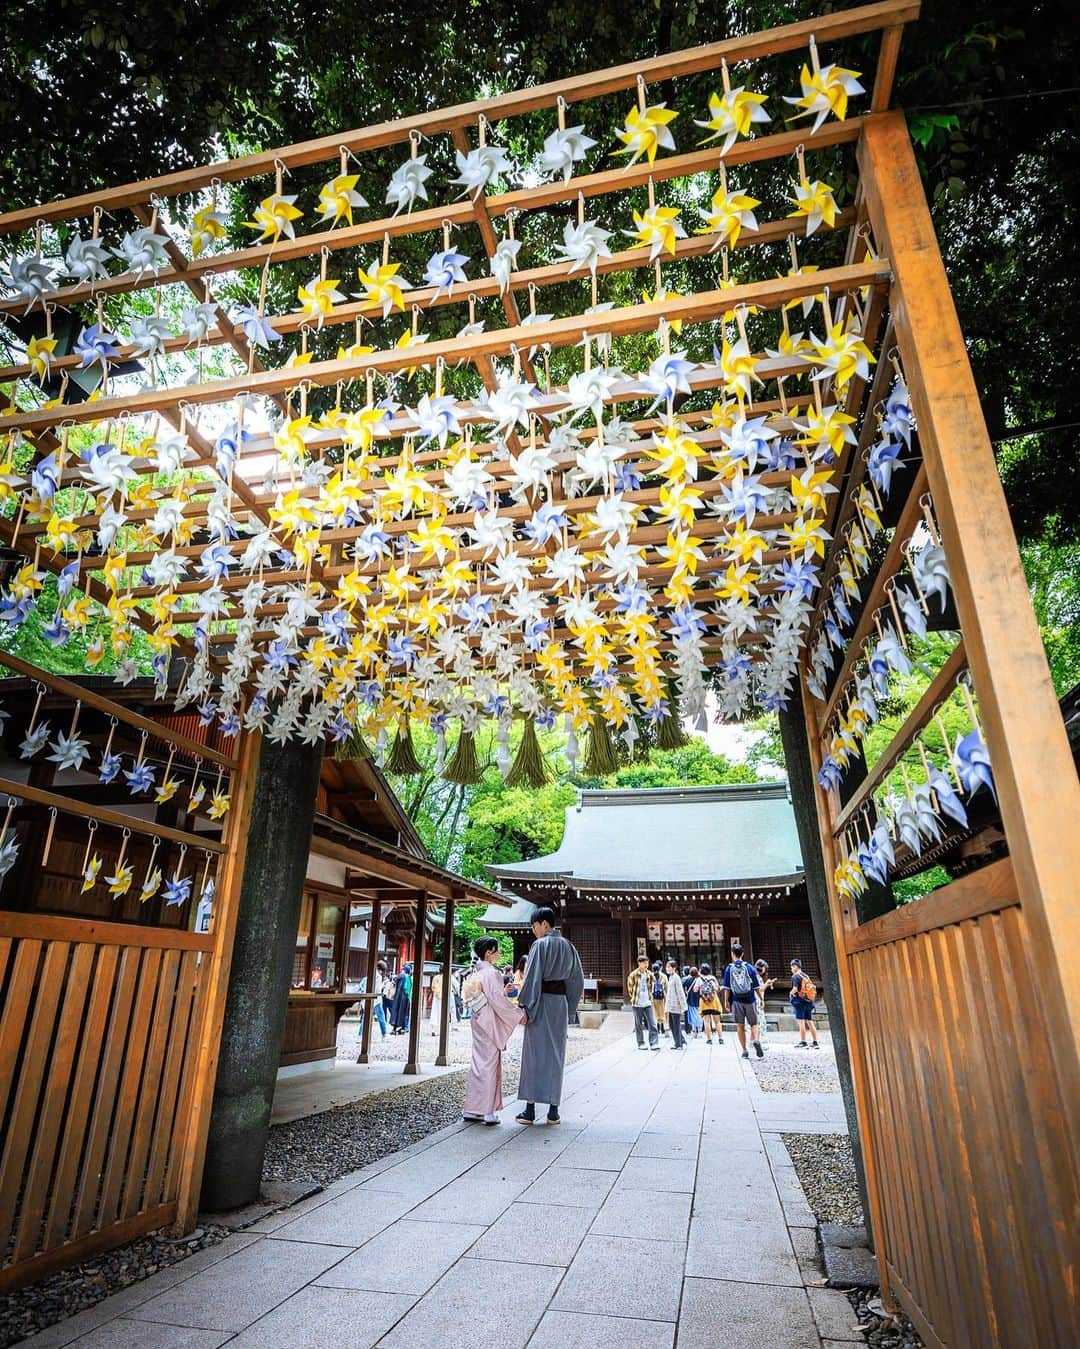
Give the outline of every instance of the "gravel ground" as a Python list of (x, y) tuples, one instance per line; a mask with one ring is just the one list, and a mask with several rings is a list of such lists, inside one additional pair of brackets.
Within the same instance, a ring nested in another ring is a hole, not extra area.
[[(465, 1072), (472, 1045), (466, 1022), (451, 1035), (450, 1061), (462, 1065), (462, 1070), (410, 1086), (378, 1092), (352, 1104), (270, 1128), (263, 1174), (264, 1181), (313, 1181), (323, 1186), (424, 1138), (460, 1118)], [(225, 1238), (230, 1229), (208, 1224), (176, 1242), (156, 1233), (80, 1264), (0, 1299), (0, 1349), (6, 1349), (45, 1327), (92, 1306), (116, 1292)], [(619, 1019), (609, 1018), (598, 1031), (569, 1028), (567, 1064), (584, 1058), (626, 1032)], [(521, 1035), (515, 1035), (504, 1057), (504, 1094), (511, 1100), (520, 1068)], [(404, 1061), (408, 1037), (389, 1037), (382, 1042), (376, 1033), (372, 1046), (373, 1058)], [(356, 1023), (340, 1030), (338, 1058), (355, 1061), (357, 1049)], [(434, 1059), (436, 1040), (421, 1038), (421, 1061)]]
[(767, 1092), (790, 1092), (839, 1093), (840, 1085), (832, 1047), (823, 1038), (821, 1050), (796, 1050), (793, 1043), (782, 1044), (775, 1033), (765, 1040), (766, 1055), (761, 1059), (752, 1056), (750, 1061), (761, 1089)]
[(923, 1349), (923, 1342), (909, 1320), (902, 1314), (892, 1318), (878, 1314), (870, 1308), (880, 1297), (878, 1290), (855, 1289), (848, 1290), (846, 1294), (854, 1309), (860, 1326), (864, 1326), (867, 1343), (881, 1349)]
[(819, 1221), (850, 1225), (862, 1225), (863, 1218), (849, 1137), (839, 1134), (783, 1134), (783, 1139), (809, 1204)]

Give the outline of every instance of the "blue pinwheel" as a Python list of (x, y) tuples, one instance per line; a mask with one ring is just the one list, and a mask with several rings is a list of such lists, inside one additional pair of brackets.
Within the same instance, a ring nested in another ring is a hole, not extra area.
[(297, 657), (288, 650), (285, 639), (276, 639), (268, 648), (265, 659), (266, 667), (275, 673), (285, 673), (298, 664)]
[(832, 607), (837, 623), (845, 627), (850, 627), (853, 621), (851, 613), (847, 603), (846, 593), (840, 584), (834, 587), (832, 594)]
[(891, 494), (892, 476), (895, 469), (903, 466), (901, 458), (903, 446), (898, 442), (886, 438), (876, 442), (869, 451), (867, 462), (869, 476), (882, 497), (887, 498)]
[(122, 756), (106, 751), (102, 755), (98, 768), (99, 782), (105, 784), (112, 783), (119, 775), (122, 765)]
[(843, 773), (842, 767), (836, 758), (831, 753), (825, 755), (817, 777), (818, 784), (825, 790), (837, 789), (842, 781)]
[(787, 693), (779, 690), (771, 690), (761, 696), (760, 701), (764, 711), (771, 712), (787, 711), (790, 699)]
[(466, 597), (459, 605), (456, 611), (458, 617), (467, 624), (470, 632), (478, 632), (483, 625), (491, 621), (494, 607), (494, 597), (476, 594)]
[(749, 673), (752, 667), (752, 662), (745, 652), (740, 651), (722, 662), (719, 667), (724, 673), (727, 682), (731, 683)]
[(978, 729), (974, 729), (959, 741), (954, 752), (953, 761), (965, 792), (972, 797), (985, 786), (996, 802), (996, 795), (988, 751)]
[(794, 441), (788, 436), (771, 441), (768, 445), (766, 467), (769, 472), (794, 470), (800, 462)]
[(20, 628), (31, 612), (34, 602), (32, 597), (17, 598), (6, 590), (0, 594), (0, 622), (6, 624), (15, 629)]
[(444, 289), (448, 296), (452, 294), (452, 288), (456, 281), (464, 283), (467, 279), (462, 268), (469, 261), (469, 257), (450, 249), (433, 254), (429, 259), (424, 273), (424, 279), (434, 290), (433, 301)]
[(633, 616), (645, 613), (651, 600), (650, 592), (642, 582), (635, 580), (631, 580), (616, 588), (614, 594), (616, 600), (615, 611)]
[(348, 641), (349, 625), (348, 615), (341, 608), (334, 608), (325, 612), (320, 619), (320, 628), (326, 640), (333, 646), (338, 647)]
[(219, 730), (222, 735), (226, 737), (230, 737), (234, 736), (239, 732), (240, 726), (240, 720), (236, 711), (232, 711), (219, 719)]
[(208, 727), (212, 726), (216, 717), (218, 709), (216, 703), (211, 699), (207, 699), (197, 708), (200, 725), (204, 727)]
[(417, 651), (416, 644), (410, 636), (404, 635), (395, 635), (390, 637), (386, 645), (386, 652), (387, 658), (392, 666), (401, 666), (409, 670), (417, 659)]
[(898, 436), (910, 448), (914, 422), (908, 391), (903, 381), (898, 377), (887, 398), (882, 419), (882, 426), (891, 435)]
[(615, 472), (614, 482), (616, 491), (621, 493), (638, 490), (641, 486), (641, 477), (634, 467), (624, 462), (618, 465)]
[(95, 323), (82, 329), (73, 347), (73, 353), (80, 358), (80, 368), (88, 368), (100, 362), (104, 373), (109, 362), (119, 358), (119, 340), (116, 335), (106, 330), (102, 325)]
[(166, 884), (163, 892), (163, 896), (166, 906), (179, 906), (187, 902), (191, 898), (192, 880), (190, 876), (185, 877), (173, 876)]
[(233, 322), (241, 328), (248, 342), (252, 345), (266, 348), (282, 340), (282, 335), (276, 331), (259, 312), (255, 306), (250, 305), (239, 308), (233, 316)]
[(670, 626), (672, 636), (675, 641), (692, 641), (703, 635), (706, 630), (706, 624), (703, 616), (693, 605), (684, 605), (675, 609), (672, 614)]
[(525, 628), (524, 644), (527, 650), (534, 652), (542, 650), (548, 640), (548, 636), (551, 626), (551, 620), (544, 618), (539, 618), (528, 621)]
[(487, 698), (484, 705), (485, 713), (494, 718), (499, 719), (506, 715), (510, 708), (510, 701), (507, 695), (499, 693), (490, 693)]
[(538, 544), (543, 545), (559, 535), (562, 529), (569, 526), (569, 518), (559, 505), (553, 502), (544, 502), (525, 525), (524, 532), (529, 539)]
[(766, 509), (768, 498), (768, 492), (757, 477), (752, 476), (745, 478), (737, 476), (730, 485), (721, 482), (721, 489), (725, 497), (727, 509), (734, 519), (744, 521), (747, 526), (751, 526), (757, 513)]
[(57, 608), (48, 623), (43, 626), (42, 634), (52, 647), (60, 647), (65, 646), (71, 635), (71, 630), (64, 620), (61, 611)]
[(125, 770), (124, 775), (132, 792), (136, 794), (144, 794), (150, 791), (155, 785), (155, 771), (152, 764), (145, 760), (140, 763), (136, 762), (130, 770)]
[(778, 591), (799, 594), (802, 598), (808, 600), (812, 599), (818, 584), (818, 570), (811, 562), (804, 560), (793, 560), (789, 559), (782, 562), (776, 575)]
[(43, 504), (52, 502), (59, 484), (59, 469), (57, 455), (54, 451), (44, 457), (34, 465), (30, 475), (30, 484), (34, 496)]
[(948, 778), (941, 770), (933, 769), (928, 780), (929, 787), (935, 794), (939, 809), (955, 821), (964, 829), (967, 825), (967, 811)]
[(79, 563), (77, 559), (65, 565), (58, 575), (57, 586), (58, 599), (62, 602), (69, 596), (79, 581), (80, 573)]
[(391, 550), (389, 534), (372, 523), (364, 529), (354, 543), (354, 557), (358, 560), (369, 564), (375, 563), (388, 556)]
[(331, 722), (328, 728), (328, 735), (333, 743), (339, 744), (349, 739), (352, 732), (352, 726), (346, 717), (339, 711)]
[(208, 581), (220, 581), (226, 579), (229, 574), (229, 569), (234, 560), (233, 556), (228, 547), (221, 543), (215, 543), (207, 546), (200, 555), (195, 570)]
[(557, 712), (555, 708), (550, 706), (541, 709), (534, 718), (537, 728), (547, 731), (553, 730), (557, 719)]

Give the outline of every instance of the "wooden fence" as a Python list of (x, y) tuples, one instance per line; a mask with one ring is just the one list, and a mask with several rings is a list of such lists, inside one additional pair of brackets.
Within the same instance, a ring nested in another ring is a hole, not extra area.
[(5, 1122), (0, 1169), (0, 1288), (37, 1277), (65, 1263), (174, 1221), (186, 1156), (201, 1032), (207, 1010), (215, 938), (205, 935), (31, 914), (0, 913), (0, 1118)]

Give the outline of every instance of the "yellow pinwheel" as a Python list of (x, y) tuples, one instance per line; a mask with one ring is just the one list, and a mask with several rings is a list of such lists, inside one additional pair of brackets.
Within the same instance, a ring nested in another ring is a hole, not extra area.
[(742, 563), (755, 563), (767, 549), (767, 541), (761, 534), (746, 525), (745, 521), (739, 521), (735, 528), (731, 530), (723, 540), (724, 551), (733, 554)]
[(823, 223), (829, 228), (834, 227), (838, 209), (831, 186), (820, 180), (810, 180), (803, 175), (797, 182), (793, 182), (794, 195), (790, 198), (796, 209), (788, 214), (788, 218), (806, 220), (806, 236), (812, 235)]
[(733, 89), (725, 90), (722, 96), (714, 92), (709, 99), (708, 106), (709, 118), (705, 121), (696, 121), (695, 124), (712, 132), (700, 143), (705, 144), (724, 136), (721, 154), (727, 154), (737, 138), (749, 136), (753, 124), (768, 123), (772, 118), (763, 110), (766, 96), (749, 91), (743, 86)]
[(800, 109), (790, 120), (811, 116), (815, 118), (812, 132), (816, 132), (830, 113), (840, 120), (846, 119), (849, 97), (865, 92), (859, 80), (860, 72), (848, 69), (832, 64), (822, 67), (818, 64), (816, 47), (811, 47), (813, 70), (804, 63), (801, 73), (801, 97), (785, 96), (784, 101)]
[(283, 537), (287, 538), (301, 531), (304, 526), (314, 525), (317, 521), (316, 514), (310, 503), (302, 498), (299, 489), (294, 489), (280, 497), (280, 503), (269, 509), (270, 518), (280, 527)]
[(798, 444), (813, 448), (826, 447), (835, 455), (840, 454), (845, 444), (856, 444), (856, 438), (852, 428), (856, 419), (833, 404), (818, 410), (813, 404), (806, 411), (806, 429), (797, 439)]
[(786, 545), (791, 555), (809, 558), (812, 554), (824, 558), (825, 545), (831, 537), (825, 530), (823, 520), (815, 517), (797, 519), (789, 529), (786, 541)]
[(253, 213), (254, 219), (243, 222), (246, 226), (260, 231), (258, 241), (269, 239), (274, 242), (284, 234), (291, 239), (295, 237), (293, 222), (302, 217), (302, 213), (295, 205), (296, 195), (289, 196), (275, 193), (262, 200)]
[(689, 488), (685, 483), (675, 483), (660, 487), (658, 515), (661, 519), (688, 529), (692, 527), (695, 519), (695, 513), (702, 508), (702, 492)]
[(421, 560), (426, 561), (436, 558), (441, 565), (449, 552), (457, 552), (456, 538), (452, 530), (440, 519), (425, 517), (419, 521), (416, 530), (409, 531), (409, 537), (419, 551)]
[(87, 893), (95, 887), (102, 867), (102, 858), (95, 853), (88, 861), (83, 872), (83, 876), (81, 888), (81, 893)]
[(222, 820), (227, 813), (231, 803), (229, 795), (216, 791), (212, 796), (210, 805), (207, 811), (208, 817), (212, 820)]
[(121, 897), (129, 891), (132, 883), (133, 875), (133, 870), (130, 864), (124, 862), (118, 865), (114, 874), (106, 878), (106, 883), (110, 894), (115, 898)]
[(303, 432), (311, 426), (312, 419), (309, 414), (289, 420), (274, 432), (274, 446), (278, 453), (280, 462), (284, 464), (302, 464), (306, 456), (307, 447)]
[(796, 512), (801, 514), (812, 513), (824, 513), (827, 495), (836, 493), (837, 489), (830, 485), (835, 473), (830, 469), (815, 473), (811, 467), (798, 476), (791, 476), (790, 489), (794, 502)]
[(155, 792), (155, 804), (164, 804), (171, 800), (176, 794), (180, 785), (179, 779), (170, 777), (165, 777), (158, 786)]
[(397, 263), (375, 264), (367, 272), (362, 268), (358, 268), (358, 278), (364, 289), (361, 299), (363, 304), (368, 307), (381, 308), (384, 319), (394, 310), (405, 311), (403, 291), (412, 288), (411, 283), (399, 275), (401, 264)]
[(688, 573), (696, 576), (698, 562), (705, 560), (705, 555), (700, 546), (703, 541), (687, 532), (676, 533), (669, 530), (667, 534), (666, 543), (658, 550), (666, 565), (671, 566), (676, 574)]
[(652, 206), (642, 213), (633, 211), (634, 231), (624, 231), (639, 244), (650, 247), (650, 261), (655, 260), (662, 251), (674, 255), (676, 251), (676, 239), (686, 237), (686, 232), (679, 220), (680, 210), (674, 207)]
[(350, 612), (358, 603), (362, 604), (371, 593), (371, 587), (355, 567), (353, 570), (340, 578), (336, 587), (336, 594), (341, 604)]
[(629, 164), (635, 163), (642, 155), (646, 156), (650, 164), (654, 162), (659, 148), (675, 149), (675, 143), (668, 126), (678, 115), (676, 111), (668, 109), (663, 103), (642, 108), (634, 107), (628, 115), (624, 127), (616, 132), (616, 137), (623, 143), (624, 149), (613, 152), (618, 155), (630, 154)]
[(732, 598), (747, 605), (758, 593), (756, 583), (759, 578), (759, 572), (748, 562), (741, 564), (731, 562), (726, 569), (723, 580), (719, 588), (719, 593), (722, 598)]
[(329, 278), (314, 280), (309, 286), (298, 286), (297, 297), (300, 302), (299, 310), (305, 317), (315, 319), (317, 328), (321, 329), (325, 318), (332, 314), (335, 304), (345, 299), (344, 295), (338, 288), (338, 280)]
[(196, 211), (188, 231), (193, 257), (198, 258), (214, 241), (225, 237), (227, 222), (225, 216), (217, 212), (211, 204)]
[(717, 239), (714, 248), (719, 248), (722, 244), (735, 245), (743, 229), (758, 230), (758, 223), (754, 211), (761, 201), (739, 191), (726, 191), (722, 185), (713, 195), (709, 209), (701, 211), (706, 223), (694, 232), (698, 234), (717, 233)]
[(350, 225), (353, 223), (352, 209), (368, 206), (367, 202), (360, 193), (355, 190), (360, 175), (340, 174), (321, 186), (318, 201), (321, 221), (330, 222), (331, 228), (343, 219)]
[(33, 373), (39, 380), (44, 381), (49, 372), (51, 360), (58, 342), (56, 338), (42, 337), (31, 337), (27, 344), (26, 351), (27, 360)]
[(876, 363), (876, 359), (858, 331), (852, 329), (847, 322), (841, 320), (833, 324), (828, 330), (824, 341), (814, 338), (811, 344), (814, 354), (826, 371), (832, 373), (835, 387), (838, 391), (843, 390), (856, 375), (863, 380), (869, 379), (869, 366)]
[(762, 382), (756, 373), (758, 359), (750, 352), (748, 340), (742, 335), (733, 343), (726, 336), (722, 344), (720, 360), (725, 392), (736, 397), (743, 402), (749, 401), (753, 382)]

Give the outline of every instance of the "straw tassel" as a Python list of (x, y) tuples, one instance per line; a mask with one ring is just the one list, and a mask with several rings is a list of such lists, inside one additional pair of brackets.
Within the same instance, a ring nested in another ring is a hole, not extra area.
[(423, 771), (422, 765), (417, 757), (408, 717), (403, 717), (399, 723), (398, 730), (385, 764), (386, 770), (402, 776), (415, 776)]
[(463, 729), (460, 734), (456, 746), (443, 774), (444, 780), (461, 785), (478, 785), (482, 779), (482, 773), (477, 755), (474, 732)]
[(534, 721), (528, 718), (524, 723), (523, 731), (516, 754), (507, 776), (507, 785), (514, 787), (523, 786), (535, 789), (541, 788), (549, 782), (550, 776), (538, 739)]

